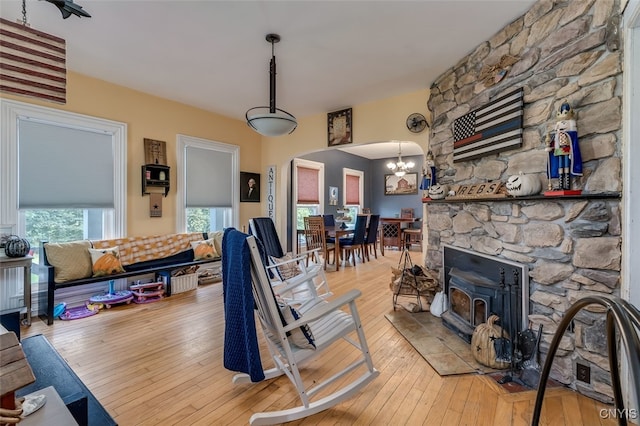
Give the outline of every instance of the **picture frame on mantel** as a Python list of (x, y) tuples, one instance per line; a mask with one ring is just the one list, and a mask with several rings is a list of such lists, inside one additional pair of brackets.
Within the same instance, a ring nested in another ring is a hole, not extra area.
[(328, 113), (328, 146), (334, 146), (353, 143), (352, 118), (352, 108), (348, 108), (341, 110)]
[(394, 174), (386, 174), (384, 184), (384, 195), (412, 195), (418, 193), (418, 173), (407, 173), (403, 176), (397, 176)]

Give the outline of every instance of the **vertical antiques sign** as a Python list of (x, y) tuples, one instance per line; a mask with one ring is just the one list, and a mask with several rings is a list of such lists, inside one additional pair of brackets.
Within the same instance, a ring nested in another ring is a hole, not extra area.
[(267, 187), (266, 198), (266, 202), (267, 216), (271, 218), (275, 222), (275, 201), (276, 179), (276, 165), (272, 165), (267, 167), (266, 175)]

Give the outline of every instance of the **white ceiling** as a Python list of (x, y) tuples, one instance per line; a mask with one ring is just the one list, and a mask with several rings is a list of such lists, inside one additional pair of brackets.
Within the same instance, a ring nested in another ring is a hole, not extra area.
[[(27, 17), (32, 28), (64, 38), (67, 44), (67, 66), (69, 70), (242, 120), (247, 109), (269, 104), (269, 62), (272, 47), (265, 39), (266, 33), (279, 33), (283, 40), (275, 46), (277, 69), (277, 106), (300, 118), (428, 88), (435, 79), (481, 43), (528, 10), (536, 0), (388, 0), (384, 1), (276, 0), (245, 1), (183, 0), (76, 0), (92, 18), (70, 17), (64, 20), (54, 4), (37, 0), (27, 0)], [(1, 0), (0, 16), (11, 21), (22, 20), (22, 0)]]

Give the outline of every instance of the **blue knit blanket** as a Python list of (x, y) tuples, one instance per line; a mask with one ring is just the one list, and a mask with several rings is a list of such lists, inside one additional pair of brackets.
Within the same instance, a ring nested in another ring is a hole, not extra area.
[(253, 382), (262, 381), (265, 377), (260, 358), (254, 313), (254, 300), (252, 291), (250, 250), (246, 241), (247, 235), (233, 228), (227, 228), (224, 233), (222, 244), (222, 262), (223, 290), (225, 319), (224, 356), (224, 367), (229, 370), (248, 374)]

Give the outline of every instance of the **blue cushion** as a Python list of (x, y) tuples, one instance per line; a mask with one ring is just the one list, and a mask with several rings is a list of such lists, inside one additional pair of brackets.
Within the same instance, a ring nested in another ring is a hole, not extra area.
[[(316, 349), (314, 338), (310, 328), (307, 323), (299, 327), (288, 332), (287, 335), (293, 344), (303, 349)], [(282, 314), (282, 321), (284, 326), (293, 321), (297, 320), (302, 317), (296, 309), (280, 300), (278, 302), (280, 310)]]

